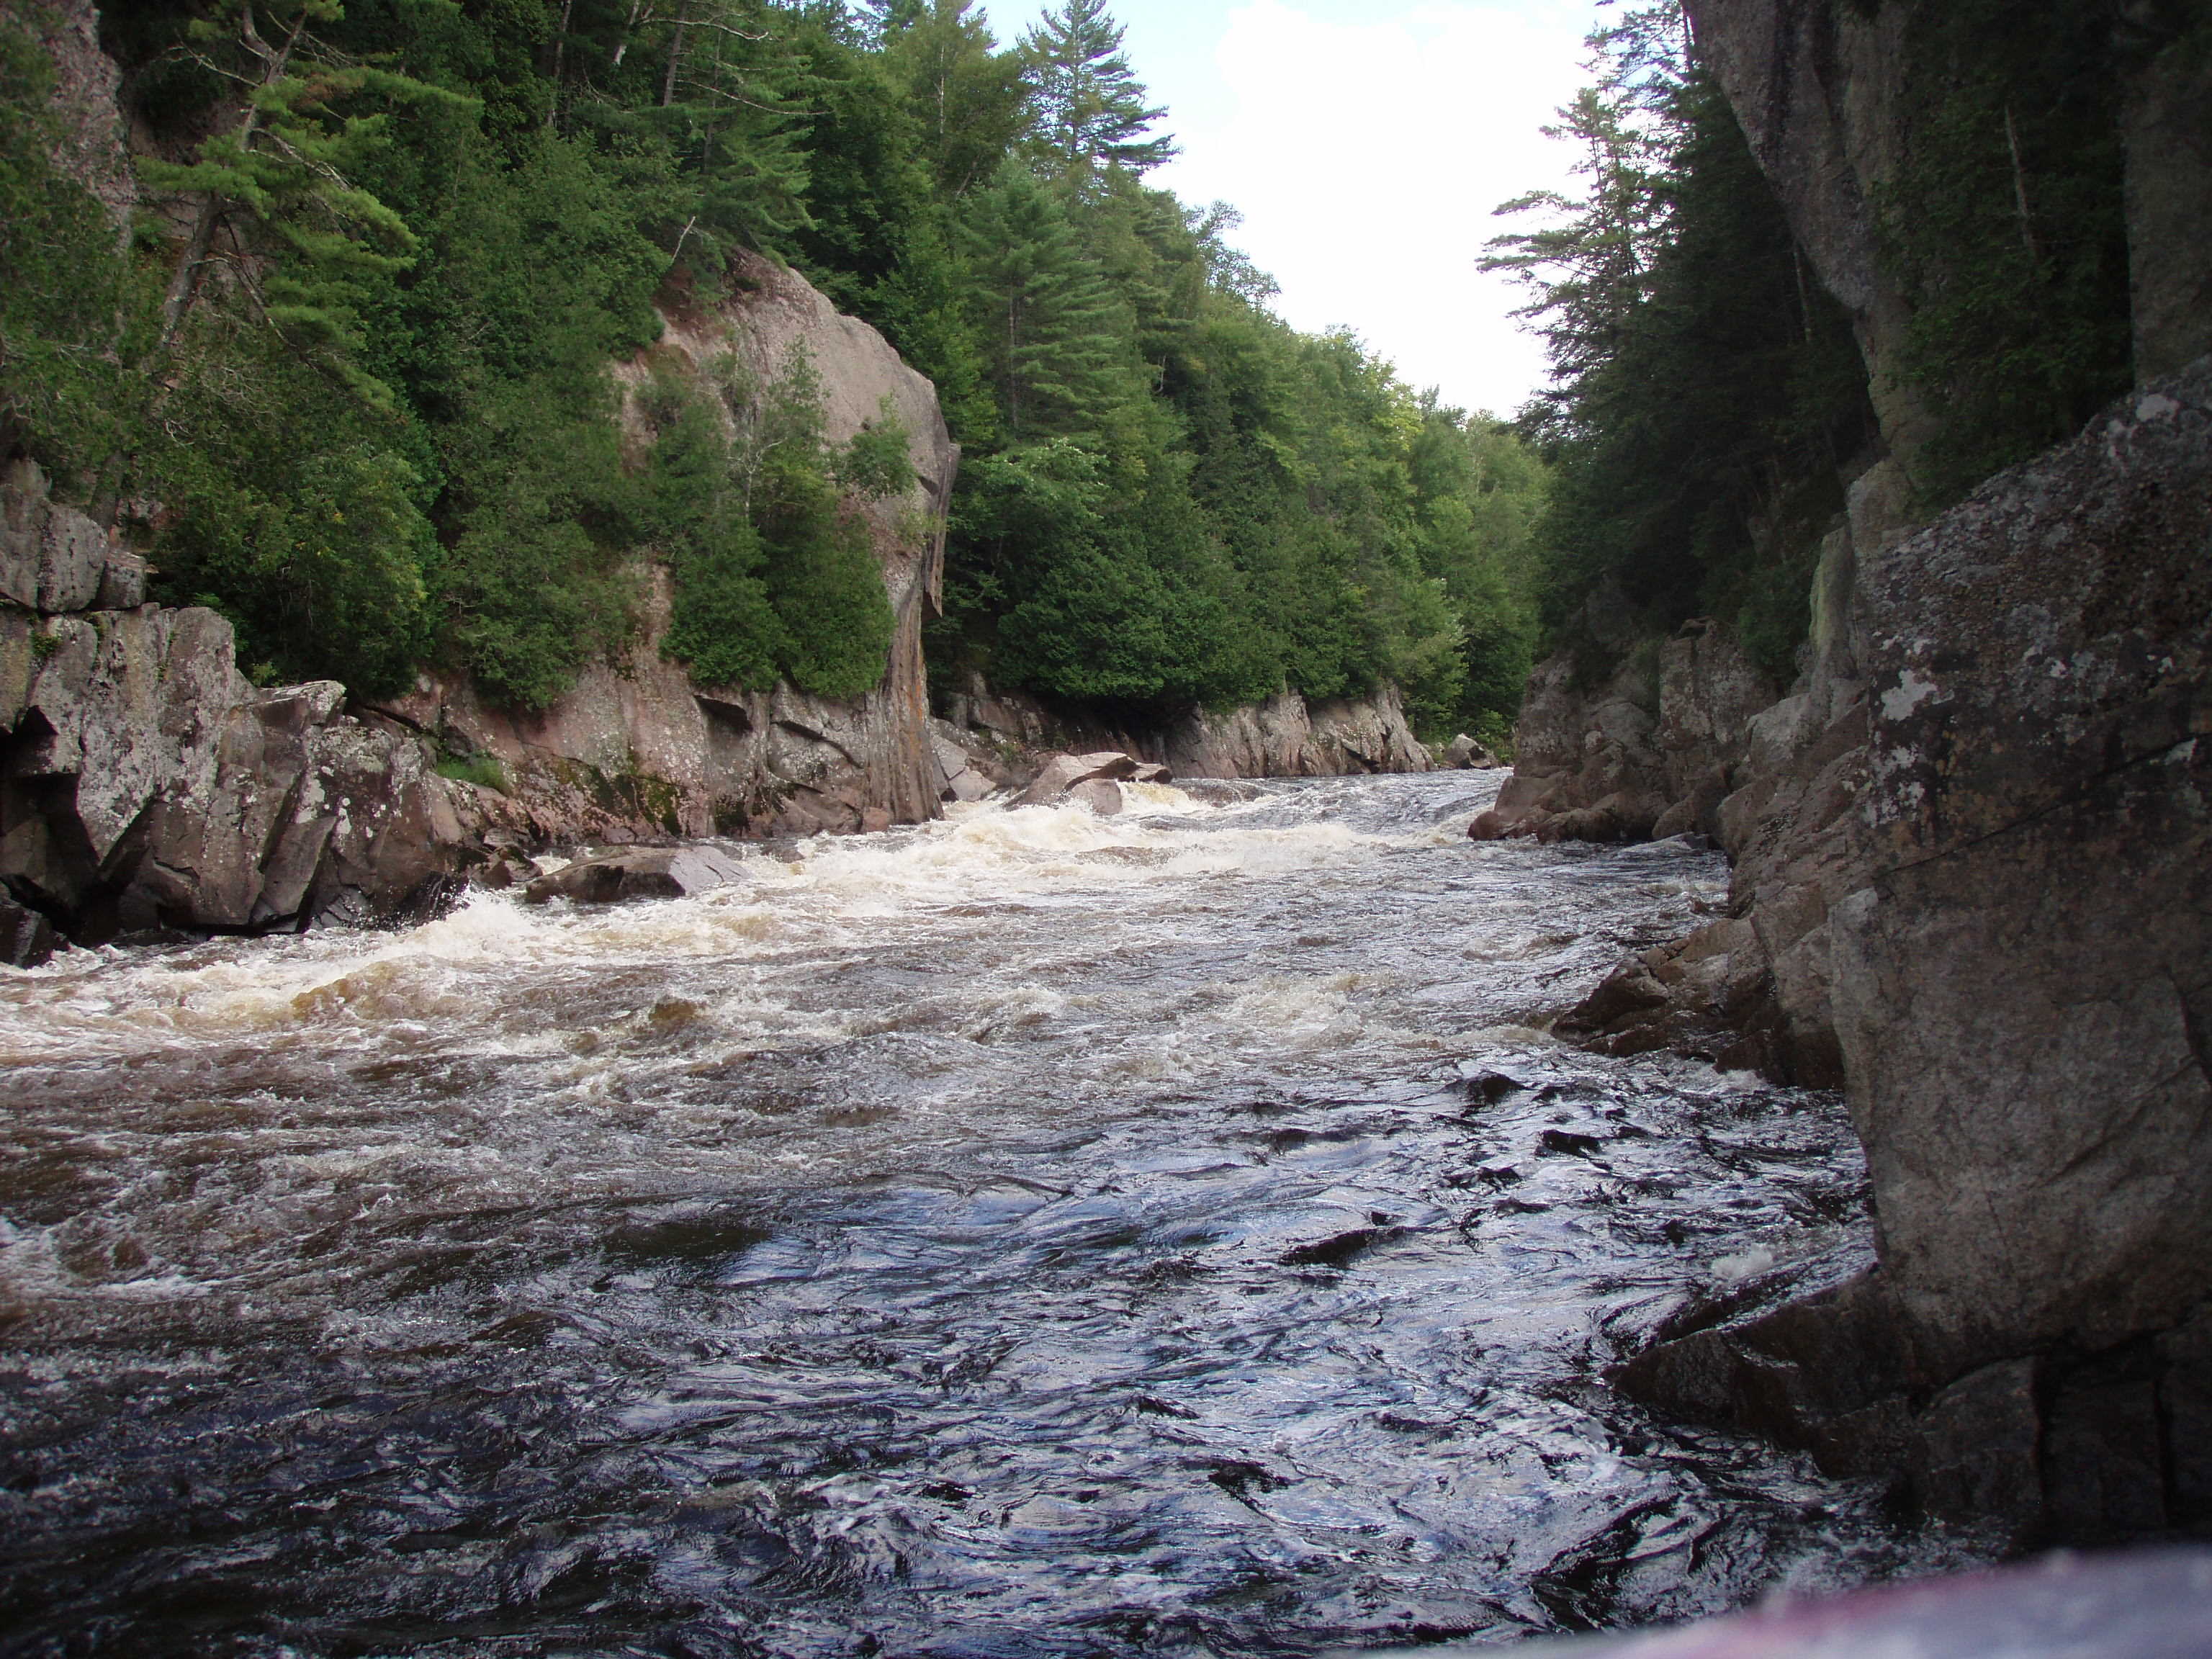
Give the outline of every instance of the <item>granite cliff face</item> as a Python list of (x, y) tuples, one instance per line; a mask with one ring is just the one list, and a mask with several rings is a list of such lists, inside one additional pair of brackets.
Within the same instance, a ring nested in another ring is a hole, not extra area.
[[(2137, 392), (2050, 455), (2000, 475), (1933, 523), (1919, 523), (1905, 480), (1932, 419), (1890, 374), (1911, 312), (1881, 266), (1867, 202), (1893, 168), (1903, 132), (1899, 7), (1691, 0), (1699, 39), (1819, 276), (1854, 315), (1887, 451), (1850, 484), (1849, 516), (1823, 545), (1804, 671), (1789, 695), (1746, 716), (1739, 700), (1682, 684), (1678, 699), (1632, 659), (1605, 688), (1573, 689), (1561, 663), (1540, 669), (1521, 741), (1525, 760), (1491, 832), (1620, 836), (1700, 823), (1735, 860), (1731, 917), (1622, 966), (1560, 1029), (1617, 1052), (1673, 1044), (1809, 1083), (1844, 1084), (1870, 1161), (1880, 1267), (1796, 1302), (1743, 1299), (1693, 1315), (1624, 1370), (1624, 1382), (1673, 1409), (1729, 1419), (1811, 1449), (1832, 1468), (1895, 1480), (1934, 1513), (1995, 1522), (2017, 1540), (2105, 1539), (2212, 1523), (2212, 893), (2203, 744), (2212, 732), (2212, 248), (2200, 222), (2212, 199), (2212, 58), (2159, 5), (2123, 7), (2144, 41), (2125, 115)], [(1684, 776), (1661, 732), (1705, 727), (1728, 793), (1644, 822)]]
[[(1993, 479), (1963, 505), (1861, 566), (1853, 591), (1851, 651), (1863, 682), (1848, 712), (1724, 804), (1740, 915), (1652, 957), (1696, 957), (1721, 930), (1755, 930), (1768, 985), (1742, 1000), (1747, 1060), (1780, 1060), (1816, 1082), (1831, 1056), (1869, 1159), (1880, 1267), (1801, 1302), (1682, 1332), (1629, 1364), (1624, 1380), (1671, 1408), (1734, 1419), (1813, 1449), (1834, 1470), (1896, 1479), (1935, 1513), (1997, 1525), (2016, 1541), (2106, 1540), (2212, 1522), (2212, 817), (2204, 743), (2212, 732), (2212, 357), (2130, 399), (2060, 451)], [(1644, 963), (1629, 964), (1571, 1018), (1610, 1047), (1657, 1046), (1690, 1026), (1698, 1008)]]
[(1864, 881), (1833, 914), (1836, 1023), (1881, 1206), (1885, 1275), (1925, 1371), (1938, 1376), (2061, 1340), (2093, 1351), (2177, 1322), (2212, 1290), (2212, 358), (2096, 423), (2070, 447), (1995, 480), (1960, 507), (1861, 568), (1855, 612), (1869, 721), (1867, 777), (1853, 829)]

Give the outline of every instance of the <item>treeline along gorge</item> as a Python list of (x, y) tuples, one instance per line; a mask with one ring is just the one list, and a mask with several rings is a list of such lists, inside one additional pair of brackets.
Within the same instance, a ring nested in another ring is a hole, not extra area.
[[(125, 1647), (222, 1626), (324, 1651), (416, 1650), (449, 1619), (500, 1642), (685, 1631), (693, 1652), (895, 1651), (966, 1593), (976, 1652), (1321, 1651), (1330, 1641), (1511, 1637), (1717, 1611), (1781, 1582), (1832, 1587), (2032, 1547), (2212, 1529), (2212, 869), (2204, 744), (2212, 728), (2212, 25), (2204, 0), (1619, 0), (1599, 9), (1584, 89), (1557, 118), (1573, 186), (1463, 201), (1448, 156), (1407, 154), (1438, 214), (1483, 217), (1551, 376), (1520, 410), (1459, 410), (1344, 331), (1292, 328), (1226, 203), (1187, 203), (1152, 181), (1178, 150), (1105, 0), (1058, 0), (1012, 36), (964, 0), (7, 0), (0, 19), (0, 950), (26, 1182), (0, 1176), (0, 1340), (42, 1402), (6, 1419), (43, 1654), (104, 1605)], [(137, 1467), (101, 1345), (180, 1413), (202, 1352), (240, 1423), (328, 1389), (350, 1401), (287, 1453), (340, 1521), (312, 1548), (233, 1462), (234, 1535), (264, 1540), (292, 1613), (167, 1602), (230, 1535), (186, 1500), (139, 1581), (98, 1564), (162, 1504), (127, 1480), (39, 1509), (61, 1462)], [(692, 1446), (727, 1549), (690, 1567), (676, 1445), (726, 1388), (774, 1416), (753, 1451)], [(1024, 1332), (1120, 1275), (1152, 1369), (1116, 1382), (1110, 1341), (1028, 1362)], [(1083, 1463), (1085, 1497), (1001, 1462), (850, 1492), (967, 1434)], [(355, 1510), (346, 1423), (432, 1480), (443, 1517)], [(1380, 1428), (1339, 1465), (1298, 1462), (1300, 1378), (1344, 1366), (1330, 1412)], [(907, 1262), (865, 1343), (794, 1289)], [(439, 1413), (462, 1377), (529, 1408), (449, 1457)], [(337, 1125), (383, 1125), (408, 1174), (304, 1176), (366, 1153)], [(1384, 1324), (1365, 1364), (1254, 1334)], [(356, 1308), (301, 1264), (307, 1233), (380, 1288)], [(353, 1357), (413, 1404), (384, 1412), (314, 1368)], [(476, 1455), (572, 1494), (524, 1500), (457, 1474)], [(1452, 1320), (1456, 1273), (1510, 1310), (1479, 1343)], [(178, 1161), (134, 1135), (203, 1111), (216, 1141)], [(165, 1081), (110, 1100), (83, 1080), (125, 1056)], [(1099, 1646), (1052, 1647), (1037, 1608), (1064, 1597)], [(811, 1382), (722, 1343), (749, 1318)], [(1014, 1376), (998, 1430), (942, 1414)], [(733, 1325), (700, 1310), (733, 1285), (763, 1300)], [(358, 1563), (425, 1551), (404, 1593)], [(1226, 1528), (1219, 1576), (1174, 1541)], [(1218, 1324), (1223, 1370), (1174, 1369)], [(839, 1413), (882, 1383), (881, 1436)], [(271, 1320), (325, 1334), (279, 1361)]]

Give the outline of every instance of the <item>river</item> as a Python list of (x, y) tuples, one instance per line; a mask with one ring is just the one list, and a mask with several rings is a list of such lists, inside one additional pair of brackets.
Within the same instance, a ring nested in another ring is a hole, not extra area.
[(1664, 1056), (1607, 1060), (1553, 1044), (1534, 1023), (1583, 993), (1623, 950), (1679, 934), (1726, 894), (1721, 860), (1677, 842), (1624, 849), (1465, 841), (1496, 774), (1135, 790), (1131, 815), (980, 805), (937, 825), (744, 852), (745, 881), (693, 899), (590, 911), (489, 895), (422, 928), (69, 954), (45, 970), (0, 973), (0, 1653), (926, 1656), (1285, 1655), (1457, 1636), (1498, 1642), (1712, 1612), (1778, 1586), (1813, 1589), (1945, 1565), (1960, 1547), (1897, 1526), (1871, 1497), (1744, 1439), (1658, 1425), (1605, 1389), (1601, 1369), (1682, 1304), (1802, 1255), (1864, 1256), (1863, 1170), (1837, 1101)]

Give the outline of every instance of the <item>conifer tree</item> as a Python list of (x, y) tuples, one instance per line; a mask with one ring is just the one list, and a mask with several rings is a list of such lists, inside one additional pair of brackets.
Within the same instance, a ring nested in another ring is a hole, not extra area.
[(887, 27), (884, 50), (895, 75), (903, 84), (920, 118), (926, 152), (944, 195), (956, 198), (988, 180), (1022, 134), (1028, 117), (1029, 95), (1018, 53), (1002, 53), (971, 0), (912, 0), (911, 18), (893, 33)]
[(972, 301), (1006, 437), (1015, 442), (1097, 429), (1103, 415), (1128, 392), (1127, 319), (1085, 252), (1053, 190), (1017, 161), (1006, 165), (991, 187), (976, 198), (963, 228), (974, 285)]
[(1644, 120), (1636, 98), (1615, 81), (1582, 90), (1545, 134), (1575, 143), (1583, 152), (1573, 169), (1589, 182), (1580, 201), (1548, 190), (1530, 192), (1498, 206), (1498, 216), (1541, 212), (1553, 216), (1553, 224), (1494, 236), (1480, 269), (1507, 273), (1532, 290), (1534, 298), (1516, 315), (1541, 319), (1539, 331), (1547, 341), (1556, 376), (1569, 380), (1611, 358), (1619, 349), (1630, 318), (1646, 294), (1648, 275), (1667, 220), (1667, 164), (1680, 138), (1670, 125)]
[(1023, 36), (1022, 57), (1036, 93), (1034, 137), (1040, 161), (1054, 175), (1079, 182), (1102, 166), (1115, 165), (1139, 173), (1172, 159), (1177, 149), (1170, 137), (1141, 137), (1167, 114), (1164, 108), (1147, 106), (1146, 93), (1121, 49), (1125, 29), (1113, 20), (1103, 0), (1062, 0)]
[(194, 21), (177, 52), (235, 89), (234, 115), (203, 140), (187, 164), (141, 158), (140, 177), (155, 191), (196, 198), (188, 234), (173, 258), (161, 307), (159, 346), (173, 349), (205, 289), (205, 276), (219, 263), (262, 317), (296, 345), (321, 346), (323, 362), (371, 402), (388, 403), (390, 390), (354, 364), (350, 349), (359, 343), (348, 280), (361, 274), (391, 275), (411, 264), (416, 240), (398, 212), (349, 178), (382, 136), (388, 118), (380, 109), (363, 112), (359, 102), (471, 104), (472, 100), (347, 55), (314, 32), (344, 18), (338, 0), (220, 0), (211, 16)]

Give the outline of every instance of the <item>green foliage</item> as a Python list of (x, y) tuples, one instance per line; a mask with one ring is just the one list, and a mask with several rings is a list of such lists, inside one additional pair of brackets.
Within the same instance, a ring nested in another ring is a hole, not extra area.
[(764, 690), (781, 677), (813, 695), (844, 699), (861, 696), (882, 680), (894, 623), (868, 520), (854, 502), (884, 500), (910, 490), (914, 476), (906, 434), (888, 410), (840, 450), (823, 441), (818, 378), (804, 352), (795, 349), (773, 381), (756, 390), (726, 361), (693, 385), (659, 380), (641, 400), (660, 416), (650, 472), (650, 531), (670, 566), (676, 592), (672, 625), (661, 648), (702, 684)]
[[(19, 28), (0, 27), (0, 435), (152, 544), (163, 596), (219, 605), (262, 675), (337, 675), (370, 693), (398, 689), (421, 663), (467, 670), (491, 698), (537, 708), (635, 644), (652, 559), (667, 567), (673, 606), (662, 650), (702, 684), (857, 696), (880, 683), (893, 629), (878, 543), (920, 532), (911, 436), (889, 406), (844, 443), (829, 444), (814, 368), (794, 357), (756, 386), (728, 361), (695, 366), (655, 346), (665, 308), (696, 325), (727, 292), (739, 248), (789, 259), (931, 376), (964, 451), (933, 659), (1057, 696), (1154, 715), (1295, 689), (1327, 697), (1398, 681), (1425, 730), (1504, 720), (1516, 700), (1534, 612), (1528, 530), (1547, 486), (1534, 456), (1498, 422), (1425, 404), (1350, 337), (1303, 337), (1266, 310), (1274, 285), (1232, 246), (1233, 208), (1191, 209), (1141, 178), (1171, 153), (1102, 0), (1063, 0), (1012, 51), (1000, 48), (972, 0), (210, 0), (204, 9), (118, 3), (106, 26), (127, 70), (149, 213), (131, 249), (87, 191), (51, 167), (44, 58)], [(654, 365), (626, 411), (615, 365)]]
[(2104, 10), (2048, 0), (1951, 0), (1912, 8), (1905, 96), (1913, 112), (1903, 165), (1876, 198), (1887, 256), (1915, 302), (1901, 376), (1944, 413), (1920, 483), (1932, 506), (1954, 499), (1985, 477), (2065, 437), (2131, 381), (2128, 272), (2114, 30)]
[(686, 665), (695, 680), (704, 685), (762, 690), (774, 684), (779, 660), (786, 653), (784, 631), (760, 574), (765, 559), (760, 538), (746, 514), (722, 407), (695, 389), (663, 387), (670, 417), (661, 422), (653, 456), (652, 529), (671, 569), (675, 591), (672, 623), (662, 645), (663, 655)]
[(1147, 107), (1146, 94), (1121, 49), (1125, 30), (1110, 17), (1103, 0), (1065, 0), (1047, 11), (1024, 37), (1021, 51), (1036, 98), (1035, 149), (1045, 168), (1056, 177), (1083, 183), (1101, 167), (1115, 167), (1139, 173), (1165, 163), (1177, 153), (1170, 137), (1141, 136), (1166, 115), (1164, 108)]
[(1087, 255), (1060, 196), (1024, 165), (1010, 161), (963, 216), (962, 230), (969, 278), (969, 309), (996, 400), (1000, 428), (1011, 442), (1097, 429), (1099, 418), (1130, 396), (1129, 319), (1116, 303), (1099, 264)]
[[(1599, 82), (1564, 114), (1562, 131), (1583, 145), (1583, 198), (1527, 197), (1502, 210), (1547, 210), (1553, 222), (1496, 240), (1491, 264), (1528, 279), (1556, 371), (1553, 388), (1523, 419), (1558, 469), (1550, 511), (1539, 531), (1551, 568), (1544, 608), (1553, 635), (1571, 642), (1584, 603), (1599, 592), (1626, 599), (1657, 627), (1702, 611), (1727, 619), (1762, 665), (1786, 681), (1806, 631), (1809, 586), (1820, 537), (1843, 509), (1838, 478), (1865, 462), (1875, 437), (1863, 367), (1841, 311), (1817, 289), (1724, 102), (1687, 53), (1679, 4), (1633, 8), (1594, 37)], [(1887, 260), (1914, 307), (1897, 373), (1934, 417), (1935, 436), (1914, 459), (1923, 506), (1935, 507), (2069, 432), (2130, 381), (2127, 284), (2117, 105), (2124, 32), (2111, 9), (2050, 0), (1903, 0), (1900, 164), (1873, 195)]]
[(1573, 644), (1584, 602), (1601, 591), (1621, 597), (1658, 629), (1704, 611), (1728, 619), (1756, 659), (1785, 682), (1805, 632), (1811, 568), (1820, 537), (1843, 506), (1838, 468), (1872, 437), (1863, 373), (1845, 319), (1807, 274), (1779, 209), (1718, 88), (1677, 57), (1670, 7), (1653, 7), (1596, 39), (1607, 73), (1574, 107), (1572, 127), (1638, 135), (1632, 146), (1593, 148), (1589, 197), (1559, 230), (1499, 239), (1503, 264), (1530, 279), (1552, 352), (1555, 387), (1523, 420), (1557, 467), (1548, 511), (1536, 532), (1543, 547), (1545, 619), (1554, 637)]
[(143, 331), (151, 313), (143, 283), (136, 282), (112, 222), (93, 192), (57, 167), (51, 158), (64, 135), (49, 112), (53, 68), (20, 20), (0, 18), (0, 437), (16, 435), (64, 489), (94, 494), (102, 485), (101, 472), (143, 399), (143, 390), (111, 348), (133, 325)]
[[(857, 696), (881, 681), (895, 625), (866, 520), (844, 502), (830, 476), (836, 461), (823, 437), (819, 376), (805, 352), (795, 345), (775, 379), (763, 391), (750, 432), (753, 514), (767, 552), (765, 586), (786, 638), (780, 666), (800, 690), (834, 699)], [(890, 471), (877, 446), (878, 472)]]
[(836, 479), (845, 490), (864, 501), (875, 501), (902, 498), (915, 487), (916, 477), (911, 457), (912, 436), (900, 420), (891, 399), (887, 394), (881, 402), (878, 416), (855, 434), (833, 463)]

